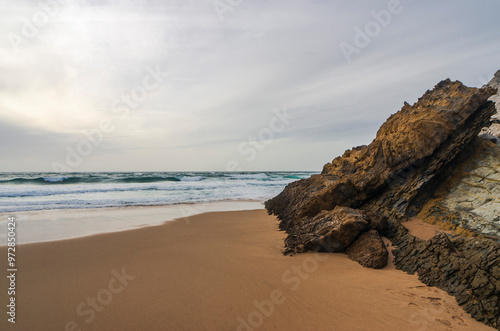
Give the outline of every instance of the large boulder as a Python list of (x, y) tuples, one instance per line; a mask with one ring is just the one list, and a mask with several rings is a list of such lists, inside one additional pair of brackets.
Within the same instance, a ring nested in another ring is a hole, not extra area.
[(368, 268), (380, 269), (386, 266), (388, 262), (388, 252), (384, 243), (377, 230), (370, 230), (360, 235), (357, 240), (352, 243), (347, 249), (346, 252), (349, 258)]
[(289, 249), (288, 252), (302, 252), (306, 250), (317, 251), (338, 252), (342, 252), (352, 243), (365, 231), (369, 229), (370, 225), (370, 219), (364, 212), (350, 208), (337, 206), (333, 211), (323, 211), (316, 216), (310, 219), (304, 219), (300, 222), (304, 225), (295, 227), (286, 240), (286, 244)]

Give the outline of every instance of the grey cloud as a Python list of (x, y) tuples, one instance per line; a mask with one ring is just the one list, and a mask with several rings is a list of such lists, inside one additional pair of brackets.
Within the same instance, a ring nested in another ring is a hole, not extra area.
[[(8, 40), (4, 38), (0, 45), (0, 117), (10, 109), (13, 95), (17, 106), (24, 110), (23, 119), (47, 110), (44, 103), (35, 109), (28, 109), (28, 101), (51, 94), (55, 102), (81, 113), (90, 111), (109, 116), (114, 101), (141, 85), (148, 67), (159, 67), (170, 75), (129, 113), (134, 125), (106, 138), (106, 143), (96, 150), (96, 163), (84, 169), (115, 170), (116, 163), (129, 164), (133, 171), (141, 157), (156, 170), (173, 163), (176, 167), (192, 168), (188, 163), (195, 157), (187, 154), (214, 155), (214, 160), (206, 161), (211, 170), (225, 162), (223, 155), (232, 153), (237, 145), (267, 125), (273, 109), (285, 107), (298, 116), (283, 132), (276, 135), (276, 144), (268, 149), (251, 167), (279, 170), (289, 166), (292, 159), (298, 169), (318, 170), (322, 164), (313, 164), (360, 143), (369, 143), (381, 123), (407, 101), (411, 103), (440, 80), (450, 77), (478, 87), (500, 67), (498, 60), (500, 49), (497, 14), (500, 9), (499, 1), (487, 0), (479, 4), (468, 1), (401, 1), (403, 10), (348, 63), (339, 46), (342, 42), (353, 43), (356, 27), (362, 28), (373, 19), (371, 12), (387, 9), (388, 1), (316, 1), (244, 1), (219, 19), (211, 1), (144, 1), (83, 0), (70, 2), (35, 38), (27, 40), (18, 54), (14, 53)], [(79, 131), (61, 134), (33, 120), (28, 123), (4, 123), (3, 128), (20, 139), (13, 140), (12, 147), (2, 147), (13, 161), (2, 170), (11, 170), (22, 156), (31, 154), (37, 169), (48, 160), (40, 150), (52, 155), (63, 155), (65, 146), (78, 140)], [(22, 26), (21, 16), (29, 17), (38, 7), (38, 1), (18, 1), (13, 8), (6, 8), (0, 15), (0, 28), (19, 33)], [(186, 159), (173, 162), (160, 155), (173, 155)], [(39, 146), (29, 132), (38, 129)], [(320, 148), (336, 145), (326, 152)]]

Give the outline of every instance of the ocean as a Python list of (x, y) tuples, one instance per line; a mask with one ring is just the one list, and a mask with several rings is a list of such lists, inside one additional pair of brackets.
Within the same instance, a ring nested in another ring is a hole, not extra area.
[(261, 201), (271, 198), (281, 192), (286, 185), (294, 181), (311, 176), (314, 172), (243, 172), (239, 173), (217, 172), (97, 172), (75, 173), (44, 173), (28, 172), (26, 173), (0, 173), (0, 212), (11, 212), (56, 209), (72, 209), (135, 206), (147, 206), (226, 201), (256, 200)]

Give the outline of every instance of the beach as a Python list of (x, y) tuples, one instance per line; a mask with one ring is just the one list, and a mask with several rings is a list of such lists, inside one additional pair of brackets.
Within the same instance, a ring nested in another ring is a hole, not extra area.
[[(16, 299), (17, 306), (16, 325), (8, 323), (5, 314), (0, 323), (1, 330), (453, 330), (494, 330), (474, 320), (458, 306), (455, 299), (441, 290), (423, 285), (416, 277), (395, 269), (391, 263), (382, 270), (364, 268), (343, 254), (311, 253), (288, 256), (282, 254), (284, 233), (278, 230), (277, 219), (260, 210), (210, 212), (142, 228), (70, 239), (19, 245), (17, 249)], [(1, 302), (7, 302), (7, 282), (4, 276), (1, 282)], [(0, 250), (0, 256), (7, 256), (7, 249), (4, 245)]]
[(2, 5), (0, 25), (5, 37), (0, 47), (0, 142), (0, 287), (0, 331), (264, 331), (463, 331), (500, 330), (500, 138), (499, 1), (475, 2), (387, 1), (199, 1), (104, 1), (18, 0)]

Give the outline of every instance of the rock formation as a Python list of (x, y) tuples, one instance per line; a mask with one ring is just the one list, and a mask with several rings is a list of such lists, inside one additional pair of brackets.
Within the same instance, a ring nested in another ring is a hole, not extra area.
[(471, 230), (493, 238), (500, 238), (500, 146), (488, 141), (476, 139), (468, 148), (464, 150), (456, 168), (448, 175), (446, 180), (423, 207), (418, 216), (422, 219), (435, 223), (441, 223), (445, 222), (452, 223), (462, 228)]
[(481, 130), (495, 111), (494, 103), (486, 101), (496, 91), (488, 87), (479, 89), (465, 87), (462, 83), (446, 80), (439, 83), (434, 90), (426, 92), (413, 107), (405, 103), (401, 111), (391, 116), (380, 128), (375, 139), (370, 145), (357, 147), (347, 151), (340, 157), (325, 165), (321, 174), (288, 185), (280, 195), (266, 202), (266, 208), (282, 221), (281, 228), (289, 228), (294, 221), (303, 217), (314, 216), (323, 210), (331, 210), (337, 205), (355, 207), (360, 207), (371, 200), (384, 200), (384, 209), (396, 210), (402, 213), (406, 212), (410, 203), (425, 187)]
[(349, 258), (361, 264), (362, 266), (377, 269), (385, 267), (388, 261), (388, 252), (384, 243), (377, 230), (370, 230), (363, 233), (346, 249), (346, 253), (348, 254)]
[(362, 233), (370, 228), (370, 219), (364, 212), (350, 208), (337, 206), (333, 211), (329, 211), (325, 210), (312, 218), (305, 218), (299, 221), (296, 227), (296, 232), (288, 237), (285, 242), (288, 247), (295, 247), (295, 251), (302, 252), (309, 250), (316, 251), (342, 252), (354, 242)]
[(423, 240), (410, 235), (406, 229), (398, 222), (392, 221), (385, 234), (393, 243), (396, 247), (393, 251), (395, 258), (394, 262), (398, 269), (413, 274), (417, 273), (420, 280), (427, 285), (439, 287), (454, 296), (460, 305), (477, 320), (500, 330), (500, 245), (491, 240), (485, 239), (457, 237), (451, 240), (446, 233), (441, 233), (428, 240)]
[[(396, 212), (402, 214), (415, 213), (415, 209), (432, 193), (449, 165), (457, 156), (478, 134), (495, 112), (495, 104), (486, 100), (497, 91), (487, 86), (480, 89), (465, 87), (462, 83), (446, 80), (439, 83), (432, 91), (428, 91), (412, 106), (405, 104), (401, 111), (391, 116), (380, 128), (375, 139), (370, 145), (357, 147), (347, 151), (340, 157), (325, 165), (321, 174), (289, 184), (278, 196), (266, 202), (266, 208), (280, 219), (280, 228), (287, 231), (288, 235), (300, 234), (308, 222), (319, 222), (315, 217), (325, 210), (333, 210), (337, 205), (367, 210), (386, 216)], [(294, 249), (299, 243), (291, 240), (288, 249)]]
[[(492, 116), (496, 113), (495, 104), (489, 98), (497, 93), (496, 85), (470, 88), (457, 81), (444, 80), (428, 91), (412, 106), (406, 103), (400, 111), (390, 117), (381, 127), (370, 145), (353, 148), (324, 166), (322, 173), (290, 184), (277, 196), (265, 203), (267, 210), (278, 217), (281, 229), (286, 231), (285, 254), (305, 252), (309, 250), (336, 252), (344, 251), (354, 260), (366, 267), (381, 268), (387, 264), (387, 251), (380, 235), (393, 241), (396, 268), (412, 273), (417, 272), (424, 283), (437, 286), (456, 296), (460, 304), (477, 319), (496, 327), (500, 327), (500, 313), (498, 298), (500, 294), (500, 280), (498, 276), (500, 244), (484, 238), (452, 239), (443, 234), (426, 241), (410, 236), (400, 222), (425, 210), (434, 210), (436, 218), (451, 217), (452, 213), (467, 212), (469, 216), (480, 215), (485, 223), (490, 224), (491, 218), (498, 213), (497, 204), (500, 200), (485, 198), (492, 192), (497, 193), (499, 155), (496, 150), (484, 150), (497, 147), (491, 142), (482, 141), (478, 136), (482, 129), (490, 125)], [(457, 171), (467, 171), (471, 180), (462, 195), (458, 195), (459, 184), (450, 180), (454, 177), (464, 179)], [(480, 182), (484, 190), (476, 206), (464, 206), (476, 192), (471, 187), (477, 187)], [(467, 155), (473, 149), (482, 155), (474, 159), (474, 167), (467, 163)], [(432, 204), (438, 192), (444, 192), (445, 200), (441, 197), (439, 208)], [(488, 230), (493, 236), (499, 233)], [(485, 167), (486, 163), (497, 167)]]
[[(496, 103), (497, 113), (493, 115), (491, 119), (492, 123), (489, 127), (485, 127), (481, 132), (481, 137), (484, 139), (490, 140), (495, 143), (500, 145), (500, 91), (488, 99)], [(487, 85), (493, 88), (500, 89), (500, 70), (495, 73), (493, 78)]]
[[(432, 197), (424, 206), (420, 212), (419, 217), (434, 223), (452, 223), (461, 228), (470, 230), (492, 238), (500, 238), (500, 120), (498, 112), (500, 108), (500, 92), (496, 93), (488, 99), (496, 103), (497, 113), (491, 117), (491, 126), (482, 129), (480, 137), (486, 140), (476, 139), (466, 148), (461, 153), (461, 157), (456, 161), (457, 166), (446, 176), (446, 182), (435, 191)], [(499, 70), (487, 85), (493, 88), (500, 88), (500, 72)]]

